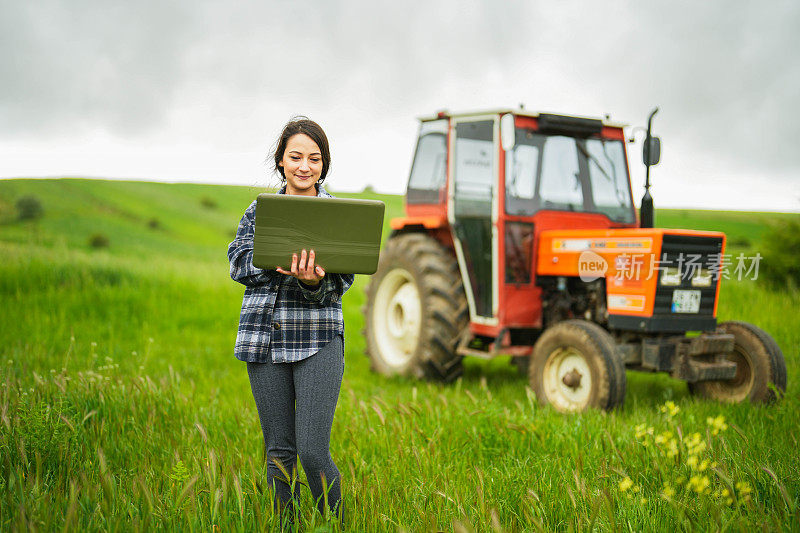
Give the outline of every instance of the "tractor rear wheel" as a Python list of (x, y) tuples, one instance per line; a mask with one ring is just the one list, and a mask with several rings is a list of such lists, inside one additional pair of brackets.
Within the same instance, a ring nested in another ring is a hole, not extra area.
[(583, 320), (566, 320), (547, 328), (534, 345), (529, 367), (529, 381), (541, 405), (550, 404), (560, 412), (584, 411), (589, 408), (612, 409), (623, 404), (626, 390), (626, 375), (623, 361), (616, 356), (614, 341), (608, 332), (596, 324)]
[(468, 315), (465, 295), (456, 259), (433, 238), (421, 233), (406, 233), (390, 239), (381, 253), (377, 271), (371, 278), (366, 291), (365, 324), (366, 352), (371, 362), (372, 370), (385, 375), (401, 375), (442, 380), (450, 382), (462, 374), (461, 356), (456, 354), (456, 348), (461, 335), (468, 324)]
[(746, 322), (732, 321), (723, 323), (719, 327), (726, 333), (734, 335), (734, 350), (727, 358), (737, 364), (736, 374), (732, 379), (721, 381), (705, 381), (689, 384), (690, 392), (701, 397), (728, 402), (740, 402), (746, 400), (756, 403), (766, 403), (774, 400), (785, 392), (787, 376), (785, 362), (782, 352), (772, 337), (762, 329)]

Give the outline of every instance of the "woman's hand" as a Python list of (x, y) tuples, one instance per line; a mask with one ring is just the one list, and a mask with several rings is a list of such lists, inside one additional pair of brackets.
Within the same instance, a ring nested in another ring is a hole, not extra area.
[(315, 253), (313, 249), (307, 255), (306, 250), (302, 250), (298, 263), (298, 255), (295, 253), (292, 260), (291, 270), (287, 271), (277, 266), (276, 271), (282, 274), (293, 276), (307, 285), (314, 286), (318, 285), (321, 279), (325, 276), (325, 272), (321, 266), (315, 264)]

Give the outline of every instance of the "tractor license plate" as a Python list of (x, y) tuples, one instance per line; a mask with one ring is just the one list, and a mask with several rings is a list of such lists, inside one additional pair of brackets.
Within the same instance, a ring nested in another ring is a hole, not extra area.
[(699, 313), (700, 301), (701, 294), (699, 290), (675, 290), (673, 293), (672, 312), (677, 313)]

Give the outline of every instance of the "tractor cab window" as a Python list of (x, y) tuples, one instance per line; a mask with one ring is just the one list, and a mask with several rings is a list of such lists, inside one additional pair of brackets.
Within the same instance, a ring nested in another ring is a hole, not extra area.
[(574, 138), (559, 136), (550, 136), (544, 144), (542, 166), (539, 179), (539, 198), (541, 207), (545, 209), (563, 209), (573, 211), (582, 210), (583, 204), (583, 195), (578, 160), (578, 153)]
[(446, 155), (447, 151), (446, 140), (448, 121), (444, 119), (422, 123), (419, 135), (407, 191), (407, 202), (411, 204), (429, 203), (440, 203), (440, 193), (443, 189), (446, 181)]
[(539, 173), (540, 154), (543, 144), (543, 138), (529, 130), (521, 128), (517, 128), (514, 148), (505, 153), (505, 174), (506, 194), (505, 203), (507, 213), (513, 215), (529, 215), (538, 210), (536, 195), (537, 177)]
[(628, 175), (622, 141), (593, 138), (583, 139), (557, 135), (545, 135), (517, 127), (515, 147), (506, 154), (506, 213), (513, 215), (532, 215), (542, 209), (605, 213), (612, 221), (629, 223), (636, 221), (628, 182)]
[(506, 153), (507, 182), (507, 195), (512, 198), (523, 200), (533, 200), (535, 192), (535, 184), (532, 177), (536, 175), (539, 153), (539, 147), (524, 144), (517, 144), (512, 150)]
[(632, 222), (632, 205), (629, 186), (627, 169), (621, 141), (602, 141), (598, 139), (590, 139), (585, 141), (578, 141), (579, 148), (585, 142), (585, 155), (588, 161), (589, 175), (592, 194), (593, 210), (607, 214), (611, 220), (618, 221)]

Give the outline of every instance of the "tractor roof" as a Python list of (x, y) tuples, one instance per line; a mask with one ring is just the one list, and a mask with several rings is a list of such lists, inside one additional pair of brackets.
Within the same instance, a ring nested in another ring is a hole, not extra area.
[[(513, 113), (514, 115), (538, 118), (540, 114), (545, 114), (544, 112), (530, 111), (525, 109), (515, 108), (497, 108), (477, 111), (463, 112), (452, 112), (447, 110), (443, 110), (431, 115), (420, 116), (418, 119), (423, 122), (452, 117), (457, 118), (486, 115), (499, 115), (507, 113)], [(623, 128), (630, 125), (621, 122), (611, 121), (608, 115), (604, 118), (600, 119), (593, 117), (586, 117), (575, 115), (556, 114), (560, 116), (583, 119), (600, 120), (604, 126), (619, 128)]]

